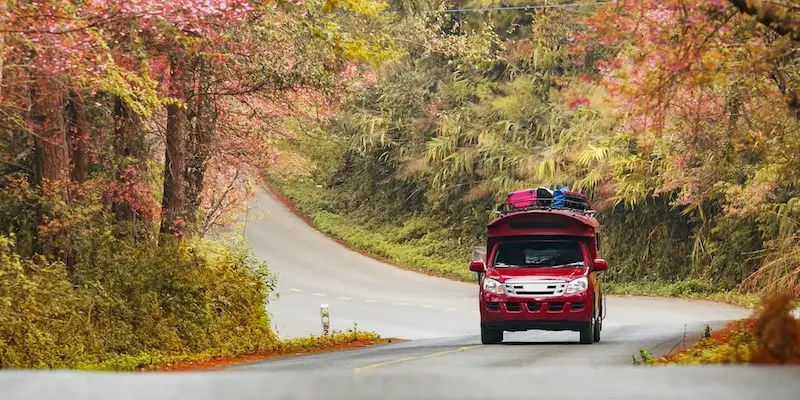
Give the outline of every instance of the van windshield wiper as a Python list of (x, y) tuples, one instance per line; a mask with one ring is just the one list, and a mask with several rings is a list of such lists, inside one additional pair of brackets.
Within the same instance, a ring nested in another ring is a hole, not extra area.
[(582, 261), (576, 261), (578, 262), (574, 262), (566, 264), (555, 266), (551, 267), (554, 268), (575, 267), (578, 266), (584, 266), (584, 262)]

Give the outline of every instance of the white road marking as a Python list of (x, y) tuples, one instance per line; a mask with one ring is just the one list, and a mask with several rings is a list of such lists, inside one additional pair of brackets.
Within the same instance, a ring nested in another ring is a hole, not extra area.
[(395, 304), (393, 305), (400, 306), (407, 306), (408, 304), (409, 303), (397, 302), (392, 304)]
[(313, 293), (313, 295), (321, 297), (325, 297), (325, 294), (319, 293)]
[(480, 311), (475, 310), (472, 312), (477, 315), (481, 314), (478, 312)]
[(423, 308), (433, 309), (437, 307), (434, 306), (428, 305), (422, 305)]
[(290, 288), (291, 291), (298, 292), (302, 292), (302, 290), (300, 289), (294, 288)]
[(351, 300), (351, 298), (349, 297), (340, 296), (339, 298), (338, 296), (338, 299), (343, 300)]

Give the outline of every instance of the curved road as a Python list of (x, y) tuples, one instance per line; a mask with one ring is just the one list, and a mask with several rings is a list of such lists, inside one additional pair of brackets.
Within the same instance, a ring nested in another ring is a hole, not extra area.
[(428, 368), (449, 367), (456, 365), (487, 367), (548, 365), (568, 363), (589, 364), (630, 364), (632, 356), (642, 348), (654, 354), (661, 354), (697, 336), (707, 324), (716, 327), (729, 320), (748, 316), (748, 310), (710, 302), (631, 297), (610, 297), (601, 342), (590, 346), (577, 345), (578, 334), (574, 332), (530, 332), (506, 333), (505, 342), (528, 345), (480, 346), (477, 307), (477, 284), (457, 282), (406, 271), (377, 261), (345, 248), (308, 225), (270, 195), (257, 196), (253, 209), (265, 216), (248, 224), (246, 231), (251, 246), (258, 256), (268, 260), (271, 269), (279, 274), (279, 299), (270, 304), (269, 309), (279, 334), (288, 337), (320, 334), (319, 306), (324, 303), (330, 306), (332, 328), (344, 330), (357, 325), (359, 329), (376, 331), (383, 336), (415, 340), (404, 343), (352, 352), (303, 357), (252, 365), (244, 368), (277, 370), (329, 368), (334, 360), (336, 368), (359, 370), (424, 366)]
[(495, 346), (480, 346), (476, 285), (435, 278), (397, 269), (343, 248), (304, 223), (274, 199), (261, 194), (254, 209), (268, 213), (265, 218), (250, 222), (245, 233), (256, 253), (268, 261), (272, 270), (278, 272), (280, 299), (269, 304), (275, 326), (283, 338), (320, 333), (319, 305), (329, 303), (333, 329), (349, 329), (357, 322), (359, 329), (374, 330), (385, 336), (416, 340), (356, 350), (303, 356), (239, 366), (220, 371), (191, 373), (111, 374), (64, 371), (52, 372), (8, 371), (0, 373), (0, 398), (77, 400), (106, 399), (321, 399), (480, 399), (503, 397), (527, 398), (692, 399), (796, 399), (800, 388), (800, 369), (787, 367), (711, 366), (677, 368), (631, 366), (631, 357), (641, 348), (658, 355), (697, 336), (707, 324), (716, 327), (729, 320), (748, 316), (747, 310), (708, 302), (643, 298), (609, 298), (602, 342), (580, 346), (577, 333), (563, 332), (506, 333), (506, 343)]

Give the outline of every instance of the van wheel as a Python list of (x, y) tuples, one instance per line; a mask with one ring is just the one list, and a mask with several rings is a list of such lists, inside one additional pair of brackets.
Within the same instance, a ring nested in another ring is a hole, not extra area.
[(490, 329), (482, 325), (481, 328), (481, 343), (485, 345), (492, 344), (500, 344), (503, 340), (504, 332), (501, 330), (496, 330)]
[(602, 323), (600, 318), (601, 317), (597, 316), (594, 324), (593, 337), (593, 341), (595, 342), (599, 342), (601, 338)]
[(594, 313), (593, 311), (591, 320), (583, 326), (580, 331), (580, 344), (591, 344), (594, 342), (595, 326), (596, 326), (595, 321)]

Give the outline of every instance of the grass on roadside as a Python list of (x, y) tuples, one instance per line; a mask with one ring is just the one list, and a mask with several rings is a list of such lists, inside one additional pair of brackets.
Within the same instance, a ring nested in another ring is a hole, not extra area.
[(232, 354), (216, 351), (210, 351), (198, 354), (172, 354), (158, 353), (135, 355), (120, 355), (99, 363), (77, 365), (75, 369), (99, 371), (174, 371), (199, 370), (252, 362), (293, 355), (323, 352), (356, 348), (396, 341), (397, 339), (383, 339), (377, 333), (352, 330), (342, 332), (338, 330), (323, 336), (313, 336), (277, 341), (271, 348), (248, 354)]
[(639, 358), (633, 357), (634, 364), (654, 365), (673, 364), (739, 364), (743, 363), (760, 364), (800, 364), (800, 321), (791, 314), (795, 303), (790, 295), (771, 296), (763, 301), (763, 305), (752, 318), (733, 322), (713, 333), (708, 327), (703, 336), (690, 347), (659, 358), (654, 358), (641, 349)]
[(713, 284), (707, 281), (695, 279), (669, 283), (663, 282), (606, 282), (606, 289), (609, 294), (628, 296), (670, 297), (716, 301), (752, 309), (760, 304), (761, 298), (755, 294), (747, 294), (735, 291), (721, 291), (713, 289)]

